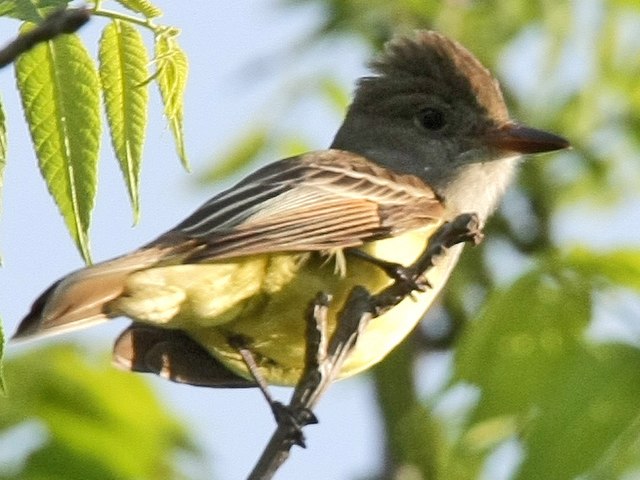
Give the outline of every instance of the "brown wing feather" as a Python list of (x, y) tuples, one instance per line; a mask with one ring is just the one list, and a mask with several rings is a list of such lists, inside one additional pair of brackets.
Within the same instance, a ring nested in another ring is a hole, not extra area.
[(41, 294), (33, 304), (30, 311), (20, 323), (12, 339), (26, 339), (32, 337), (57, 333), (87, 326), (106, 320), (109, 316), (109, 312), (105, 310), (105, 305), (122, 293), (128, 275), (135, 271), (155, 265), (165, 254), (163, 249), (154, 247), (135, 251), (127, 255), (81, 269), (71, 273), (56, 282)]
[(438, 222), (442, 216), (443, 206), (432, 190), (416, 177), (395, 174), (370, 162), (359, 155), (337, 150), (327, 150), (277, 162), (257, 172), (230, 190), (210, 200), (186, 220), (155, 242), (176, 242), (180, 238), (196, 241), (194, 251), (183, 261), (190, 262), (202, 262), (231, 257), (279, 251), (306, 251), (359, 246), (366, 242), (391, 236)]
[(211, 199), (178, 226), (136, 252), (74, 272), (53, 285), (36, 300), (30, 312), (22, 321), (14, 338), (23, 338), (64, 331), (105, 320), (111, 315), (105, 305), (121, 294), (129, 275), (137, 270), (176, 263), (213, 261), (217, 259), (280, 251), (309, 251), (351, 247), (439, 222), (443, 211), (443, 206), (431, 189), (415, 177), (395, 174), (370, 162), (361, 156), (339, 150), (327, 150), (280, 161), (259, 170), (232, 188)]

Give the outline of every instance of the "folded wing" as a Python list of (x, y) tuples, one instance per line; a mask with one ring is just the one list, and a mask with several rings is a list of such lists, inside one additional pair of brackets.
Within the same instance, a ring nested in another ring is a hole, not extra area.
[(367, 242), (438, 223), (442, 220), (443, 206), (432, 190), (416, 177), (395, 174), (370, 162), (361, 156), (339, 150), (327, 150), (283, 160), (264, 167), (230, 189), (212, 198), (176, 227), (144, 247), (127, 255), (79, 270), (57, 281), (35, 301), (30, 312), (20, 324), (14, 338), (24, 338), (71, 330), (106, 320), (110, 315), (108, 304), (123, 293), (129, 274), (140, 270), (182, 263), (200, 263), (264, 253), (294, 251), (318, 251), (359, 246)]

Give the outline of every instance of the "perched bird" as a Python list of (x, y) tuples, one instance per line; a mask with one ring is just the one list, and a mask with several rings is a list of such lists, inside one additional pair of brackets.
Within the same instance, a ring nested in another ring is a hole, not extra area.
[[(130, 370), (156, 373), (180, 382), (212, 386), (251, 386), (257, 373), (270, 384), (295, 385), (303, 371), (305, 346), (305, 311), (310, 300), (320, 291), (334, 296), (328, 314), (329, 330), (335, 328), (336, 316), (351, 289), (358, 284), (375, 293), (393, 281), (381, 266), (386, 261), (408, 266), (422, 252), (434, 230), (463, 212), (476, 212), (482, 224), (493, 211), (511, 180), (520, 155), (560, 150), (569, 146), (565, 138), (522, 126), (510, 118), (498, 83), (474, 56), (458, 43), (432, 31), (418, 31), (412, 35), (395, 37), (371, 64), (372, 75), (360, 79), (345, 119), (330, 148), (280, 160), (256, 171), (233, 187), (213, 197), (173, 229), (132, 253), (75, 271), (54, 283), (38, 298), (18, 328), (15, 339), (67, 331), (122, 316), (134, 320), (115, 343), (114, 362)], [(341, 377), (351, 376), (379, 362), (414, 328), (443, 287), (463, 248), (457, 245), (426, 275), (429, 286), (370, 322), (341, 370)], [(257, 365), (251, 373), (237, 345), (250, 352)]]

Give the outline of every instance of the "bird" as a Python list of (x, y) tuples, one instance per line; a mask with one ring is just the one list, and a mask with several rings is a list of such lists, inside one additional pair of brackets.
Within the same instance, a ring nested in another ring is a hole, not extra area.
[[(55, 282), (37, 298), (12, 338), (27, 339), (86, 327), (118, 317), (128, 317), (132, 322), (115, 341), (113, 363), (126, 370), (154, 373), (181, 383), (213, 387), (243, 387), (256, 385), (256, 375), (273, 385), (295, 385), (303, 373), (305, 348), (305, 309), (318, 291), (333, 296), (326, 316), (330, 333), (335, 329), (339, 313), (350, 291), (358, 285), (376, 293), (394, 281), (384, 265), (410, 266), (439, 228), (462, 213), (475, 213), (482, 226), (496, 209), (524, 156), (569, 148), (569, 141), (557, 135), (523, 125), (510, 118), (499, 83), (477, 58), (458, 42), (434, 31), (422, 30), (393, 37), (370, 63), (370, 74), (360, 79), (343, 122), (329, 148), (271, 162), (204, 203), (182, 222), (133, 252), (74, 271)], [(451, 248), (426, 275), (425, 287), (368, 323), (337, 377), (350, 377), (378, 363), (411, 332), (442, 290), (462, 251), (462, 244)], [(251, 354), (254, 366), (249, 366), (239, 347)]]

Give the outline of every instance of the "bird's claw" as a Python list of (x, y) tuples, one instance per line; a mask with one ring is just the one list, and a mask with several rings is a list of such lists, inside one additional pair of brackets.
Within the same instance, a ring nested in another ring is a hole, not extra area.
[(287, 425), (290, 433), (290, 437), (293, 443), (303, 448), (306, 448), (306, 442), (303, 429), (306, 425), (317, 424), (318, 420), (316, 416), (310, 409), (306, 408), (293, 409), (276, 400), (271, 406), (275, 418), (278, 425)]

